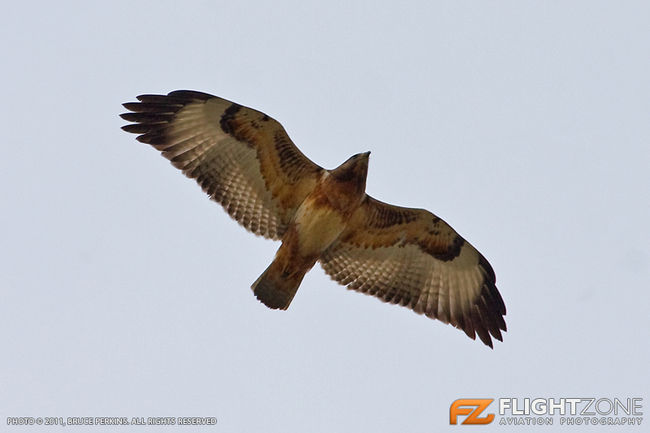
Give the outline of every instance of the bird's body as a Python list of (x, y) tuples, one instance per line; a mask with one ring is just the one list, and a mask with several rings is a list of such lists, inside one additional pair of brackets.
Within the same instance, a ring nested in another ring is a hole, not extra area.
[(360, 205), (365, 195), (365, 189), (369, 153), (355, 155), (331, 173), (324, 172), (311, 193), (306, 197), (297, 210), (289, 226), (274, 260), (269, 267), (252, 286), (257, 298), (271, 308), (287, 309), (303, 278), (321, 256), (336, 240), (345, 229), (352, 214)]
[(473, 339), (477, 333), (484, 343), (492, 347), (490, 335), (501, 340), (501, 330), (505, 331), (505, 306), (495, 285), (494, 272), (485, 258), (443, 221), (426, 210), (399, 207), (377, 201), (365, 193), (369, 152), (354, 155), (336, 169), (326, 170), (313, 163), (297, 149), (279, 123), (263, 113), (208, 94), (190, 91), (178, 91), (165, 95), (143, 95), (138, 97), (140, 102), (123, 104), (133, 112), (122, 114), (123, 118), (135, 123), (123, 127), (126, 131), (141, 134), (137, 139), (155, 147), (187, 176), (195, 179), (212, 199), (220, 203), (231, 216), (252, 232), (282, 242), (272, 263), (252, 285), (256, 298), (272, 309), (287, 309), (305, 275), (318, 261), (332, 278), (351, 289), (377, 296), (384, 301), (407, 306), (417, 312), (456, 326)]

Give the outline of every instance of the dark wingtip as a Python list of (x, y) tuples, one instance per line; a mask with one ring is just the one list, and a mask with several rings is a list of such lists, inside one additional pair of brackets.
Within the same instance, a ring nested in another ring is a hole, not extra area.
[(214, 97), (213, 95), (202, 92), (190, 90), (176, 90), (171, 92), (166, 96), (171, 97), (176, 97), (189, 99), (206, 100), (210, 99)]
[(133, 108), (139, 104), (141, 103), (139, 102), (126, 102), (121, 104), (123, 107), (129, 110), (133, 111)]
[(484, 344), (492, 349), (494, 349), (492, 339), (489, 337), (488, 337), (485, 339), (481, 338), (481, 340)]
[(480, 334), (479, 332), (479, 336), (482, 342), (486, 345), (493, 349), (493, 342), (490, 333), (489, 329), (485, 328), (482, 328)]

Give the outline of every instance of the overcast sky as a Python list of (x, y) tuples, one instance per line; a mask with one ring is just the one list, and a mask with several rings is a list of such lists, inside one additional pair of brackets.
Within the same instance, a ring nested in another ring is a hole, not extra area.
[[(219, 423), (202, 432), (413, 432), (466, 431), (468, 426), (449, 426), (449, 406), (457, 398), (641, 397), (650, 423), (650, 344), (650, 5), (645, 1), (588, 1), (256, 2), (16, 2), (5, 4), (0, 19), (3, 149), (0, 265), (0, 426), (8, 416), (215, 416)], [(333, 168), (355, 153), (372, 150), (367, 191), (385, 202), (429, 209), (447, 221), (487, 257), (496, 271), (497, 284), (507, 306), (508, 333), (493, 351), (452, 327), (338, 286), (317, 265), (306, 277), (288, 312), (271, 311), (256, 300), (249, 287), (270, 262), (279, 244), (249, 234), (152, 149), (120, 130), (122, 104), (143, 93), (165, 93), (177, 89), (203, 90), (261, 110), (281, 121), (303, 153), (324, 167)], [(492, 424), (480, 431), (526, 431)], [(33, 426), (9, 431), (57, 431)]]

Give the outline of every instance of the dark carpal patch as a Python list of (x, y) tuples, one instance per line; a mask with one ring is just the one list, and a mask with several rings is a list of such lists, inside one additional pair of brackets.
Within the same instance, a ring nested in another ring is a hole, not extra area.
[(422, 242), (417, 242), (420, 249), (435, 258), (442, 261), (450, 261), (459, 256), (462, 248), (466, 241), (460, 236), (456, 235), (450, 244), (443, 248), (439, 245)]
[(233, 102), (224, 112), (222, 116), (220, 121), (220, 125), (223, 131), (227, 133), (232, 135), (236, 127), (237, 126), (230, 123), (234, 121), (237, 114), (242, 108), (242, 106)]

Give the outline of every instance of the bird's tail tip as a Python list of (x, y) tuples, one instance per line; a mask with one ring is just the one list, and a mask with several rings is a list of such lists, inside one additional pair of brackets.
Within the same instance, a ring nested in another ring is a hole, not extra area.
[(274, 261), (260, 276), (251, 286), (256, 298), (270, 308), (286, 310), (289, 306), (302, 280), (304, 274), (296, 278), (296, 275), (285, 275), (279, 267)]

